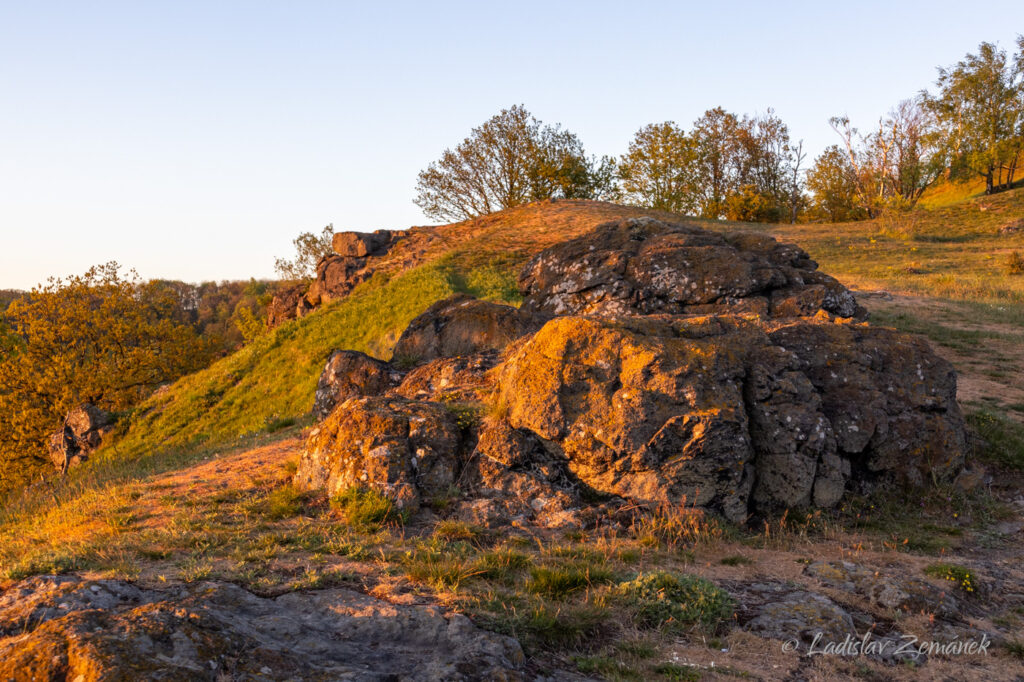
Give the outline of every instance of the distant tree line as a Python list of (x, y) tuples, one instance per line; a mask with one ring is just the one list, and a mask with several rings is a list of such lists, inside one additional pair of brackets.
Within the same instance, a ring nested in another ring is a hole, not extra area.
[(538, 121), (521, 104), (499, 112), (418, 174), (415, 202), (430, 219), (458, 221), (543, 199), (562, 198), (604, 199), (704, 217), (763, 222), (842, 221), (874, 217), (886, 210), (911, 208), (940, 177), (956, 183), (981, 178), (989, 194), (1012, 188), (1024, 147), (1024, 36), (1019, 36), (1015, 55), (986, 42), (951, 68), (940, 68), (935, 93), (926, 91), (899, 103), (869, 131), (861, 131), (844, 115), (828, 121), (841, 142), (824, 150), (807, 169), (802, 141), (794, 141), (786, 124), (770, 109), (759, 115), (737, 115), (719, 107), (707, 111), (686, 130), (672, 121), (646, 125), (636, 133), (625, 153), (617, 158), (587, 156), (579, 139), (570, 131)]
[(84, 275), (52, 280), (28, 292), (10, 290), (0, 291), (0, 492), (20, 486), (53, 468), (47, 464), (47, 436), (59, 428), (66, 412), (85, 401), (114, 412), (130, 409), (160, 386), (204, 367), (265, 330), (265, 308), (272, 294), (272, 283), (261, 281), (190, 284), (166, 280), (141, 281), (134, 273), (124, 274), (115, 262), (90, 268)]

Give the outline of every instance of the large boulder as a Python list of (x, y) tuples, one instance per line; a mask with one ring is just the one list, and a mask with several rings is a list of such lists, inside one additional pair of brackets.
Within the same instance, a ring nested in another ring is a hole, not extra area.
[(540, 327), (540, 317), (509, 306), (478, 300), (468, 295), (460, 294), (437, 302), (412, 321), (400, 337), (394, 348), (394, 357), (403, 361), (424, 362), (437, 358), (465, 356), (487, 350), (501, 350), (511, 342)]
[[(586, 499), (624, 500), (642, 506), (690, 504), (713, 510), (734, 521), (793, 508), (834, 506), (849, 492), (868, 493), (881, 488), (906, 489), (954, 479), (963, 468), (966, 438), (953, 369), (920, 338), (865, 324), (851, 292), (816, 268), (803, 250), (757, 234), (721, 235), (690, 226), (647, 220), (627, 220), (602, 225), (591, 234), (547, 249), (528, 264), (522, 272), (523, 310), (458, 295), (435, 304), (411, 323), (395, 346), (395, 359), (417, 365), (382, 397), (348, 399), (310, 436), (297, 480), (303, 485), (334, 490), (367, 484), (413, 507), (459, 480), (459, 512), (486, 525), (525, 521), (551, 526), (585, 523)], [(381, 391), (390, 368), (358, 360), (382, 384), (346, 391), (345, 396)]]
[(319, 379), (315, 394), (313, 412), (315, 417), (319, 420), (325, 419), (336, 406), (353, 397), (371, 396), (383, 394), (401, 381), (402, 375), (385, 362), (378, 360), (358, 351), (336, 350), (331, 354)]
[(647, 504), (681, 501), (716, 508), (733, 520), (747, 515), (747, 497), (753, 481), (753, 455), (748, 418), (743, 406), (744, 352), (758, 333), (728, 318), (681, 322), (638, 319), (632, 328), (597, 318), (570, 317), (553, 319), (510, 357), (499, 375), (500, 403), (505, 406), (510, 424), (561, 446), (575, 475), (595, 489)]
[(670, 224), (650, 219), (629, 219), (602, 224), (590, 234), (544, 249), (526, 265), (519, 279), (524, 297), (523, 310), (560, 315), (584, 314), (619, 315), (624, 314), (753, 312), (773, 316), (811, 315), (822, 309), (846, 318), (860, 313), (853, 295), (833, 278), (816, 271), (817, 266), (801, 248), (759, 234), (741, 233), (725, 235), (682, 224)]
[(962, 466), (965, 447), (963, 419), (955, 400), (955, 378), (948, 364), (915, 337), (861, 325), (839, 324), (827, 316), (789, 320), (772, 328), (752, 319), (721, 315), (705, 317), (650, 316), (618, 319), (556, 317), (511, 355), (499, 372), (500, 398), (512, 427), (526, 429), (562, 448), (572, 472), (592, 488), (646, 504), (687, 502), (715, 509), (732, 520), (742, 520), (750, 511), (836, 504), (847, 490), (882, 485), (921, 485), (932, 479), (949, 480)]
[(85, 403), (69, 411), (61, 428), (49, 436), (49, 456), (55, 467), (63, 474), (70, 468), (86, 460), (91, 453), (98, 449), (104, 438), (114, 427), (113, 415), (89, 403)]
[(324, 489), (331, 495), (358, 487), (375, 490), (391, 498), (401, 509), (416, 510), (422, 501), (445, 495), (453, 485), (461, 466), (460, 455), (461, 430), (454, 415), (443, 404), (386, 397), (351, 398), (338, 406), (308, 437), (294, 478), (296, 485), (306, 489)]

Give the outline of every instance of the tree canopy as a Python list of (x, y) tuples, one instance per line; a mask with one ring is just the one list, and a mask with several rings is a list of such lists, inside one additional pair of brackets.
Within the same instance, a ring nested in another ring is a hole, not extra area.
[(198, 335), (194, 326), (182, 320), (179, 299), (171, 288), (154, 282), (142, 283), (135, 275), (121, 276), (118, 264), (111, 262), (67, 279), (53, 279), (11, 303), (4, 316), (7, 332), (0, 335), (0, 450), (0, 488), (7, 488), (35, 474), (45, 466), (47, 434), (57, 429), (68, 410), (86, 401), (113, 412), (129, 407), (157, 387), (208, 364), (216, 344)]
[(925, 96), (925, 104), (936, 117), (941, 130), (941, 138), (950, 159), (950, 173), (954, 180), (982, 176), (989, 194), (1012, 187), (1020, 156), (1024, 150), (1024, 36), (1017, 36), (1017, 54), (1011, 56), (991, 43), (980, 43), (977, 54), (969, 54), (954, 66), (940, 69), (937, 83), (938, 93)]
[(501, 112), (473, 130), (465, 140), (453, 149), (446, 149), (441, 157), (418, 174), (415, 202), (429, 218), (453, 221), (464, 220), (533, 201), (554, 198), (603, 198), (612, 190), (613, 174), (611, 160), (587, 157), (581, 142), (575, 135), (557, 125), (553, 126), (542, 124), (520, 104)]
[(319, 234), (308, 232), (302, 232), (293, 241), (296, 253), (293, 259), (279, 258), (275, 259), (275, 269), (281, 279), (289, 281), (301, 281), (316, 278), (316, 267), (321, 257), (333, 253), (332, 244), (334, 232), (333, 224), (327, 224)]

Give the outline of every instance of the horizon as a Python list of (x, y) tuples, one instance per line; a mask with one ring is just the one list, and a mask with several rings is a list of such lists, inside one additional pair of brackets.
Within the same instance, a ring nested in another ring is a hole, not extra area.
[(655, 2), (629, 7), (575, 3), (554, 8), (525, 2), (514, 16), (464, 3), (449, 3), (440, 11), (412, 4), (378, 8), (307, 2), (300, 9), (227, 3), (211, 9), (197, 3), (139, 7), (124, 2), (84, 8), (56, 3), (0, 8), (0, 82), (8, 96), (0, 112), (0, 219), (5, 246), (0, 252), (0, 289), (24, 289), (113, 259), (147, 279), (202, 281), (273, 279), (273, 257), (292, 255), (292, 240), (302, 231), (398, 229), (431, 223), (413, 203), (416, 174), (499, 110), (521, 102), (544, 123), (559, 123), (580, 137), (589, 154), (620, 156), (640, 126), (670, 119), (687, 128), (706, 110), (719, 105), (739, 115), (775, 110), (808, 152), (804, 167), (837, 138), (827, 117), (846, 113), (857, 127), (869, 128), (897, 102), (933, 86), (937, 67), (953, 64), (986, 40), (1010, 51), (1024, 23), (1024, 6), (999, 2), (980, 15), (964, 15), (954, 3), (929, 3), (928, 10), (871, 3), (854, 14), (830, 7), (801, 8), (798, 2), (769, 7), (687, 9)]

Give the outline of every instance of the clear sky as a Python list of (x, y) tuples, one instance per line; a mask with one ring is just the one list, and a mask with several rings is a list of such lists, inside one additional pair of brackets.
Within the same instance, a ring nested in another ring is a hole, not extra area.
[(93, 264), (115, 259), (145, 276), (193, 280), (271, 277), (274, 256), (290, 255), (292, 238), (303, 230), (400, 228), (429, 222), (412, 202), (416, 173), (492, 114), (520, 102), (544, 122), (560, 122), (579, 136), (590, 153), (618, 155), (641, 125), (670, 119), (687, 126), (706, 109), (719, 105), (741, 114), (774, 108), (813, 155), (836, 140), (826, 119), (843, 113), (867, 127), (897, 101), (933, 84), (936, 66), (951, 64), (986, 40), (1012, 50), (1016, 33), (1024, 32), (1024, 2), (995, 0), (980, 5), (962, 2), (616, 2), (259, 2), (67, 2), (0, 0), (0, 288), (28, 288), (52, 275), (80, 273)]

